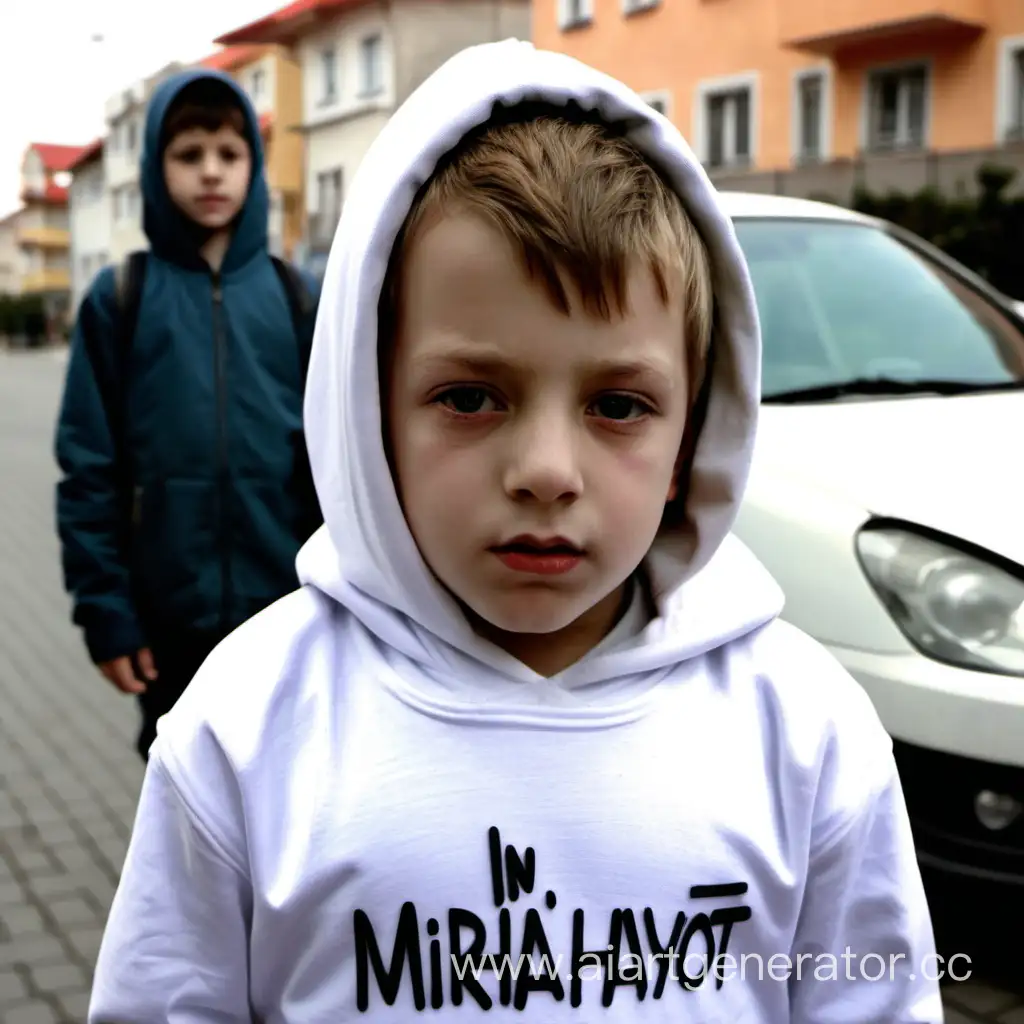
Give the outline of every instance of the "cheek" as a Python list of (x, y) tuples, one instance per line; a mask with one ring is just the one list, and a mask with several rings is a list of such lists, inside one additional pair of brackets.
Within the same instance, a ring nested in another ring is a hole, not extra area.
[(600, 461), (604, 464), (597, 473), (598, 481), (608, 487), (620, 488), (627, 487), (637, 491), (663, 490), (671, 479), (678, 454), (682, 430), (673, 423), (664, 420), (657, 423), (646, 433), (633, 439), (625, 437), (600, 447)]
[(464, 509), (471, 493), (479, 491), (488, 479), (486, 446), (468, 442), (454, 431), (447, 430), (436, 410), (417, 408), (410, 411), (407, 407), (400, 412), (392, 414), (390, 444), (398, 491), (407, 515), (415, 527), (436, 528), (438, 519), (459, 521), (455, 510)]
[(188, 191), (187, 184), (187, 175), (183, 173), (181, 169), (175, 165), (165, 168), (165, 180), (168, 191), (173, 198), (179, 198)]
[(488, 454), (491, 448), (478, 436), (469, 436), (469, 432), (452, 428), (435, 409), (419, 409), (401, 416), (395, 425), (398, 432), (395, 442), (400, 461), (407, 469), (408, 475), (415, 478), (420, 485), (443, 492), (455, 484), (468, 485), (482, 480), (482, 467), (489, 464)]

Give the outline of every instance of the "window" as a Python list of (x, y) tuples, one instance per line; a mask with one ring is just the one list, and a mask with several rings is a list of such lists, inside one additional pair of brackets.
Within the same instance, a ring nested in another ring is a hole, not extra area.
[(337, 71), (337, 60), (336, 51), (332, 48), (322, 51), (321, 56), (321, 104), (328, 104), (336, 101), (338, 94)]
[(650, 106), (659, 113), (665, 116), (670, 116), (669, 112), (670, 106), (670, 94), (667, 90), (642, 94), (642, 98)]
[(130, 119), (125, 125), (125, 129), (127, 134), (127, 148), (130, 153), (135, 153), (137, 146), (137, 125), (134, 119)]
[(751, 272), (763, 337), (762, 386), (765, 400), (788, 390), (841, 383), (854, 379), (883, 377), (901, 380), (937, 379), (984, 383), (1024, 378), (1024, 333), (990, 302), (884, 230), (859, 224), (736, 218), (736, 232)]
[(559, 12), (559, 25), (562, 30), (588, 25), (592, 19), (592, 0), (559, 0), (558, 8)]
[(312, 227), (312, 243), (318, 246), (330, 246), (340, 217), (342, 202), (342, 169), (337, 168), (317, 174), (317, 210)]
[(365, 96), (371, 96), (379, 93), (384, 89), (383, 74), (383, 42), (381, 34), (375, 34), (363, 38), (360, 44), (360, 95)]
[(1012, 127), (1015, 131), (1015, 138), (1024, 138), (1024, 47), (1014, 52), (1012, 70), (1013, 92), (1013, 118)]
[(712, 92), (706, 96), (707, 144), (707, 162), (711, 168), (741, 167), (749, 165), (752, 157), (751, 90), (747, 85), (734, 89)]
[(1011, 52), (1010, 59), (1010, 100), (1009, 121), (1006, 132), (1007, 141), (1024, 141), (1024, 45)]
[(266, 86), (266, 75), (265, 70), (261, 68), (257, 68), (252, 72), (250, 80), (250, 94), (253, 101), (258, 103), (263, 97)]
[(650, 9), (659, 5), (660, 0), (622, 0), (623, 12), (628, 15)]
[(928, 68), (922, 66), (872, 72), (868, 81), (868, 126), (867, 143), (869, 150), (877, 152), (922, 148), (926, 142), (927, 96), (929, 80)]
[(825, 75), (821, 72), (811, 72), (799, 76), (797, 80), (796, 114), (797, 122), (797, 134), (796, 157), (798, 163), (812, 163), (824, 159), (825, 95)]

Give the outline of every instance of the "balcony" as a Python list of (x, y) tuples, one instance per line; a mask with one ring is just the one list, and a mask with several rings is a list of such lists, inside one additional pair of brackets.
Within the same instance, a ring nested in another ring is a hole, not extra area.
[(904, 37), (972, 37), (985, 29), (990, 19), (990, 0), (828, 0), (777, 0), (780, 45), (831, 57), (842, 49), (880, 39)]
[(45, 249), (68, 250), (70, 243), (70, 234), (67, 229), (48, 226), (20, 227), (17, 237), (19, 245), (23, 247), (32, 247)]
[(54, 268), (48, 268), (43, 270), (24, 274), (21, 280), (21, 293), (30, 294), (71, 291), (70, 272), (66, 269)]

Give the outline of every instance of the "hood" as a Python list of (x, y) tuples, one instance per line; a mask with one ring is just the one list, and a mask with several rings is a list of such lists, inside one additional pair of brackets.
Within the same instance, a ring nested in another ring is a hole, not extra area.
[(190, 269), (207, 269), (197, 250), (195, 230), (171, 200), (164, 179), (162, 164), (163, 155), (160, 143), (163, 124), (170, 105), (184, 87), (199, 79), (215, 79), (230, 87), (239, 100), (246, 117), (246, 136), (252, 152), (252, 178), (247, 198), (236, 224), (236, 228), (222, 267), (224, 273), (243, 265), (267, 246), (268, 233), (269, 193), (264, 173), (265, 159), (258, 116), (246, 93), (229, 75), (213, 70), (198, 68), (176, 74), (160, 84), (153, 93), (147, 108), (141, 164), (141, 188), (143, 204), (143, 227), (153, 253), (165, 260)]
[[(660, 539), (648, 562), (659, 613), (634, 653), (647, 667), (675, 662), (767, 622), (781, 610), (781, 593), (765, 569), (728, 537), (747, 479), (759, 407), (760, 339), (753, 289), (732, 225), (698, 159), (672, 124), (624, 85), (565, 55), (537, 50), (528, 41), (508, 40), (463, 49), (426, 80), (390, 119), (370, 147), (351, 185), (326, 266), (305, 399), (307, 444), (325, 524), (298, 555), (299, 578), (349, 607), (370, 629), (409, 657), (447, 669), (463, 655), (516, 679), (538, 679), (531, 670), (475, 635), (454, 601), (423, 561), (401, 510), (382, 444), (377, 365), (377, 304), (393, 243), (418, 191), (442, 157), (469, 131), (488, 120), (496, 104), (575, 102), (613, 122), (623, 122), (632, 141), (661, 169), (683, 198), (711, 253), (719, 318), (704, 426), (696, 447), (684, 526)], [(579, 662), (557, 678), (582, 682), (623, 670), (614, 653)]]
[(1024, 419), (1024, 392), (846, 401), (821, 405), (769, 406), (762, 413), (750, 500), (759, 504), (759, 494), (771, 495), (770, 507), (779, 508), (778, 492), (786, 479), (799, 482), (802, 494), (807, 486), (831, 493), (873, 515), (900, 519), (945, 533), (1024, 565), (1024, 492), (1020, 484), (1015, 443)]

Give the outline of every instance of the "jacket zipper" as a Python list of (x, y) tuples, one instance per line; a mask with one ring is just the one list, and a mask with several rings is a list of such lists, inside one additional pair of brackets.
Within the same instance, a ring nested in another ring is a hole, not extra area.
[(231, 561), (229, 545), (230, 533), (228, 521), (228, 465), (225, 380), (226, 340), (223, 322), (222, 289), (220, 274), (214, 271), (213, 281), (214, 368), (215, 372), (217, 417), (217, 459), (218, 543), (220, 555), (221, 575), (221, 632), (228, 628), (232, 598)]

